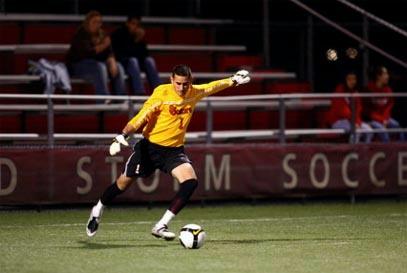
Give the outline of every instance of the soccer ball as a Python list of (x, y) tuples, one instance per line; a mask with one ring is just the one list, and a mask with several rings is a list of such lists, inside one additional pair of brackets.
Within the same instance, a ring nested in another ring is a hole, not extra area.
[(183, 227), (180, 231), (179, 238), (181, 245), (188, 249), (197, 249), (201, 247), (204, 243), (204, 242), (206, 235), (205, 231), (201, 228), (201, 226), (194, 224), (188, 224)]

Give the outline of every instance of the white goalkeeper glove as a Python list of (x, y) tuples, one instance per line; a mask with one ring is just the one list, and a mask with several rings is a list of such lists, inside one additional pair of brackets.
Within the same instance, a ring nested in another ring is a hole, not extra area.
[(129, 144), (126, 139), (128, 139), (128, 136), (124, 134), (118, 134), (113, 140), (112, 144), (110, 145), (109, 152), (112, 157), (121, 151), (121, 146), (119, 145), (129, 146)]
[(245, 70), (241, 70), (237, 72), (231, 77), (231, 78), (235, 85), (239, 85), (248, 83), (250, 81), (249, 72)]

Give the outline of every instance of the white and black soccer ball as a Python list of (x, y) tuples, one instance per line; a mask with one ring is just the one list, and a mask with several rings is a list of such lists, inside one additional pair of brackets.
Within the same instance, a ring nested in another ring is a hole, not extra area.
[(181, 228), (179, 236), (179, 240), (182, 246), (183, 246), (188, 249), (197, 249), (203, 246), (206, 237), (206, 233), (205, 232), (202, 228), (201, 226), (194, 224), (188, 224)]

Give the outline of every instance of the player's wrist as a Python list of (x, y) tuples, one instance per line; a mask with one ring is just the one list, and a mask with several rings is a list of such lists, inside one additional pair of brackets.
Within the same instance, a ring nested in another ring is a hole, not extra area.
[(113, 139), (112, 143), (109, 148), (110, 155), (115, 155), (121, 151), (121, 145), (125, 146), (129, 146), (128, 139), (129, 137), (124, 133), (120, 133)]
[(238, 84), (236, 80), (234, 80), (233, 76), (229, 78), (231, 82), (232, 86), (236, 86)]
[(126, 146), (128, 146), (128, 141), (130, 137), (125, 133), (121, 133), (117, 134), (113, 139), (113, 142), (116, 142)]

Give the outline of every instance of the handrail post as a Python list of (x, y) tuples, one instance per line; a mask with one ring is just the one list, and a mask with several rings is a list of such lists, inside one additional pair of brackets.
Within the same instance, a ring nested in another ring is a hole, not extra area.
[(74, 14), (78, 15), (79, 13), (79, 0), (74, 0), (73, 3), (73, 10)]
[(284, 144), (286, 141), (285, 130), (286, 116), (285, 118), (286, 111), (285, 106), (285, 102), (284, 98), (280, 97), (279, 100), (279, 142), (280, 144)]
[(312, 36), (314, 35), (313, 28), (313, 19), (312, 15), (308, 15), (307, 24), (307, 79), (310, 84), (312, 89), (314, 88), (314, 70), (313, 41), (314, 37)]
[(47, 124), (48, 132), (47, 130), (48, 135), (47, 136), (48, 146), (53, 149), (55, 141), (54, 140), (54, 108), (52, 99), (50, 95), (48, 95), (47, 98), (47, 106), (48, 104), (47, 113)]
[(6, 13), (5, 4), (5, 0), (0, 0), (0, 13)]
[(348, 99), (350, 99), (351, 113), (351, 118), (350, 137), (349, 141), (352, 145), (353, 144), (357, 143), (356, 122), (356, 98), (353, 96), (352, 96)]
[(269, 0), (263, 0), (263, 49), (264, 59), (264, 63), (266, 67), (269, 67), (270, 63), (270, 41), (269, 22)]
[(213, 121), (213, 111), (212, 107), (211, 102), (208, 98), (207, 100), (206, 115), (206, 134), (207, 132), (206, 139), (206, 143), (211, 145), (212, 141)]
[[(369, 50), (364, 42), (361, 42), (361, 47), (363, 51), (362, 56), (362, 70), (363, 68), (362, 80), (363, 86), (366, 86), (368, 82), (368, 78), (369, 58)], [(364, 15), (363, 18), (363, 41), (368, 41), (369, 37), (369, 24), (368, 19), (366, 15)]]
[(129, 120), (133, 117), (135, 113), (134, 111), (134, 107), (130, 96), (128, 96), (128, 101), (127, 99), (128, 107), (128, 114)]

